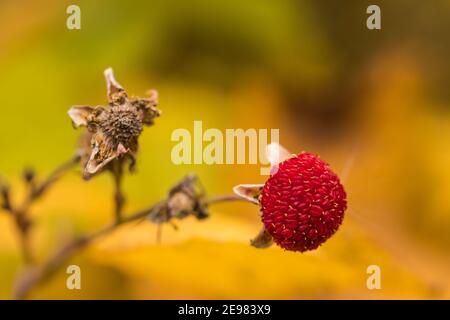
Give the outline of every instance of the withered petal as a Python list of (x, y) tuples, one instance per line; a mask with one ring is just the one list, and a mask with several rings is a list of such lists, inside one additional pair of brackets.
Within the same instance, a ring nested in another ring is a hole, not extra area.
[(294, 155), (288, 151), (282, 146), (275, 142), (273, 142), (266, 146), (266, 156), (269, 161), (271, 165), (271, 175), (274, 175), (278, 170), (278, 165), (282, 162), (292, 157)]
[(161, 111), (155, 107), (151, 106), (149, 106), (143, 110), (143, 114), (142, 123), (149, 126), (154, 124), (154, 120), (155, 118), (160, 116), (161, 115)]
[(118, 157), (118, 155), (114, 154), (108, 157), (98, 161), (97, 157), (100, 153), (99, 149), (94, 147), (91, 156), (87, 162), (85, 170), (88, 175), (92, 175), (97, 173), (106, 166), (110, 162)]
[(74, 106), (69, 109), (68, 114), (72, 121), (75, 127), (86, 126), (87, 126), (89, 114), (90, 116), (93, 112), (95, 108), (88, 106)]
[(151, 97), (147, 98), (134, 97), (130, 99), (130, 103), (137, 109), (142, 113), (142, 123), (146, 125), (152, 125), (155, 118), (161, 116), (161, 111), (156, 107), (158, 104), (158, 92), (155, 90), (149, 90), (150, 96)]
[(124, 88), (117, 82), (114, 76), (113, 69), (111, 68), (107, 68), (104, 72), (105, 80), (106, 78), (107, 90), (107, 95), (110, 102), (113, 102), (115, 99), (115, 94), (125, 92)]
[(253, 247), (258, 248), (266, 248), (270, 247), (273, 243), (273, 239), (271, 235), (267, 232), (267, 230), (263, 227), (256, 237), (250, 240), (250, 243)]
[(115, 159), (123, 153), (116, 148), (113, 147), (107, 142), (102, 133), (98, 133), (93, 135), (91, 142), (93, 146), (91, 154), (88, 161), (86, 165), (85, 171), (88, 175), (92, 175), (97, 173), (113, 160)]
[(260, 203), (259, 198), (261, 191), (264, 186), (264, 184), (242, 184), (235, 186), (233, 189), (234, 193), (243, 198), (253, 203), (258, 204)]
[(136, 153), (131, 150), (126, 154), (128, 155), (128, 159), (130, 160), (129, 164), (128, 169), (130, 173), (134, 172), (136, 169), (136, 164), (137, 160), (136, 159)]
[(149, 93), (149, 98), (146, 99), (150, 105), (155, 106), (157, 106), (159, 103), (159, 95), (158, 91), (154, 89), (151, 89), (146, 92), (148, 95)]

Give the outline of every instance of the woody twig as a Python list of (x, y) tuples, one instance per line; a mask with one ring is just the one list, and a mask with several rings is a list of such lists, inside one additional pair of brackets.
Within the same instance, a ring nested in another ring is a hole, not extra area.
[[(14, 297), (17, 299), (25, 299), (35, 287), (55, 274), (63, 264), (72, 258), (82, 250), (89, 246), (99, 239), (110, 234), (122, 226), (132, 222), (146, 219), (153, 223), (160, 225), (164, 223), (168, 223), (173, 219), (181, 219), (189, 215), (202, 219), (207, 217), (206, 209), (211, 205), (225, 202), (242, 200), (242, 198), (235, 195), (225, 195), (210, 197), (204, 197), (192, 191), (194, 186), (191, 179), (194, 176), (188, 176), (171, 189), (167, 198), (157, 203), (129, 215), (98, 230), (79, 237), (75, 238), (63, 246), (39, 266), (32, 267), (18, 280), (14, 289)], [(183, 195), (189, 194), (188, 198), (193, 201), (183, 201)]]
[(30, 169), (25, 170), (23, 177), (27, 186), (27, 192), (25, 197), (21, 203), (16, 205), (13, 202), (11, 194), (11, 187), (7, 184), (5, 182), (0, 185), (1, 191), (1, 206), (14, 220), (25, 265), (30, 265), (34, 263), (34, 258), (30, 242), (30, 230), (33, 223), (29, 214), (30, 208), (34, 203), (36, 201), (43, 196), (45, 192), (49, 190), (52, 185), (76, 164), (77, 164), (80, 158), (76, 155), (68, 161), (59, 166), (53, 171), (42, 181), (38, 182), (34, 171)]

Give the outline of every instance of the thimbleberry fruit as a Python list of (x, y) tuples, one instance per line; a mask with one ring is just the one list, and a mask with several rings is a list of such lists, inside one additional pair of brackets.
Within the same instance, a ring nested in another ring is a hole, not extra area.
[(262, 219), (266, 229), (276, 244), (287, 250), (302, 252), (315, 249), (323, 243), (335, 233), (342, 222), (347, 205), (345, 191), (336, 174), (330, 170), (329, 165), (313, 154), (303, 152), (278, 164), (278, 171), (268, 179), (262, 190), (260, 199), (261, 203)]

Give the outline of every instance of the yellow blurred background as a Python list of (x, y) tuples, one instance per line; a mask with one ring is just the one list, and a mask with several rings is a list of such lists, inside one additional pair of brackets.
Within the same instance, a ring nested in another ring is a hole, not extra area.
[[(450, 2), (446, 0), (422, 1), (416, 0), (376, 1), (381, 8), (382, 30), (366, 29), (366, 8), (372, 1), (246, 0), (60, 1), (54, 0), (14, 1), (0, 1), (0, 176), (9, 181), (15, 192), (22, 193), (21, 173), (24, 167), (34, 166), (41, 177), (72, 155), (80, 131), (73, 130), (66, 112), (72, 104), (107, 104), (103, 70), (111, 65), (118, 80), (130, 94), (142, 96), (149, 87), (159, 90), (162, 116), (141, 135), (137, 173), (125, 177), (126, 212), (131, 212), (164, 198), (168, 189), (186, 173), (197, 172), (210, 195), (230, 193), (233, 186), (240, 183), (263, 183), (259, 165), (174, 165), (171, 161), (171, 132), (179, 127), (192, 130), (193, 120), (202, 120), (204, 128), (280, 128), (280, 142), (293, 153), (305, 150), (319, 154), (342, 177), (348, 196), (348, 211), (339, 232), (317, 250), (302, 254), (282, 251), (278, 246), (259, 251), (248, 244), (261, 226), (257, 207), (246, 203), (230, 203), (211, 206), (211, 217), (203, 222), (191, 218), (178, 222), (179, 230), (164, 228), (162, 245), (156, 243), (156, 226), (147, 223), (131, 224), (104, 238), (68, 262), (82, 267), (82, 290), (67, 290), (65, 269), (33, 291), (30, 298), (83, 299), (308, 299), (450, 299), (450, 59)], [(60, 181), (31, 211), (35, 224), (31, 234), (33, 248), (40, 262), (71, 237), (96, 229), (112, 221), (112, 178), (105, 174), (87, 182), (81, 180), (79, 168)], [(13, 221), (0, 211), (0, 299), (10, 299), (13, 284), (23, 268)], [(81, 30), (66, 29), (66, 7), (74, 3), (81, 7)], [(381, 268), (381, 290), (366, 289), (366, 267), (376, 264)]]

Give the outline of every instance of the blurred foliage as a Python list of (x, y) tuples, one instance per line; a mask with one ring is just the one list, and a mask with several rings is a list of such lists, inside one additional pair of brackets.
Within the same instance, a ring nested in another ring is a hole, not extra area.
[[(0, 1), (0, 86), (2, 94), (0, 124), (0, 174), (20, 190), (19, 174), (24, 166), (34, 166), (42, 175), (72, 155), (79, 132), (72, 129), (66, 112), (72, 104), (105, 104), (106, 94), (102, 71), (112, 65), (118, 80), (131, 94), (142, 95), (148, 88), (158, 88), (163, 116), (142, 135), (137, 174), (125, 178), (128, 213), (163, 198), (171, 185), (188, 172), (197, 172), (210, 194), (229, 193), (233, 184), (264, 181), (256, 165), (176, 166), (170, 161), (171, 133), (176, 128), (192, 128), (194, 120), (203, 120), (204, 128), (280, 128), (281, 143), (294, 152), (308, 150), (320, 154), (344, 179), (350, 202), (347, 217), (340, 231), (319, 250), (304, 254), (289, 253), (275, 247), (264, 251), (251, 248), (247, 242), (260, 228), (257, 208), (248, 204), (223, 204), (212, 208), (212, 218), (202, 222), (187, 220), (179, 224), (179, 230), (164, 229), (162, 245), (156, 245), (155, 227), (144, 223), (127, 226), (70, 261), (82, 266), (82, 291), (65, 290), (65, 270), (34, 292), (32, 298), (326, 298), (450, 298), (450, 200), (450, 101), (449, 30), (450, 4), (447, 0), (423, 1), (377, 1), (382, 11), (382, 31), (368, 31), (365, 26), (367, 1), (295, 0), (268, 1), (254, 0), (86, 1)], [(62, 181), (32, 212), (37, 224), (33, 232), (33, 246), (41, 260), (72, 235), (92, 230), (112, 220), (112, 189), (110, 177), (102, 176), (85, 183), (75, 173)], [(22, 265), (11, 219), (0, 214), (0, 298), (9, 298), (12, 284)], [(81, 5), (82, 29), (74, 32), (65, 28), (66, 7), (74, 3)], [(375, 263), (382, 269), (382, 290), (366, 290), (366, 268)]]

